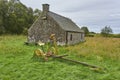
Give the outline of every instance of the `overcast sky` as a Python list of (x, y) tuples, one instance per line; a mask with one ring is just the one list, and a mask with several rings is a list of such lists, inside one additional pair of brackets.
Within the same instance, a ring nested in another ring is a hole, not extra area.
[(20, 0), (22, 3), (29, 7), (32, 7), (33, 9), (37, 8), (41, 10), (42, 10), (42, 4), (46, 4), (44, 3), (50, 4), (50, 11), (54, 12), (61, 15), (69, 18), (73, 20), (77, 25), (81, 27), (83, 26), (87, 26), (90, 31), (97, 32), (99, 33), (101, 30), (101, 29), (105, 27), (106, 25), (111, 27), (113, 31), (113, 33), (120, 33), (120, 0)]

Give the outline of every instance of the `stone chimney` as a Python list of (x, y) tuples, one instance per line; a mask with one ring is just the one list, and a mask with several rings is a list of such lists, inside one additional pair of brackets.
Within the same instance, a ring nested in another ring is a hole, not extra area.
[(49, 4), (42, 4), (43, 12), (47, 13), (49, 10)]

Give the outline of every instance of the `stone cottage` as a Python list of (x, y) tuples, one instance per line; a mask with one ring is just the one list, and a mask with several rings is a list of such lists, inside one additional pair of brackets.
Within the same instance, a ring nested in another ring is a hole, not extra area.
[(43, 5), (43, 10), (40, 16), (39, 17), (33, 24), (29, 29), (28, 32), (28, 42), (31, 43), (37, 42), (39, 41), (44, 42), (48, 42), (49, 40), (49, 38), (51, 34), (55, 34), (57, 36), (55, 36), (57, 40), (57, 43), (61, 45), (70, 45), (78, 43), (82, 41), (84, 41), (84, 32), (70, 19), (60, 15), (53, 12), (49, 11), (49, 4), (43, 4), (42, 7)]

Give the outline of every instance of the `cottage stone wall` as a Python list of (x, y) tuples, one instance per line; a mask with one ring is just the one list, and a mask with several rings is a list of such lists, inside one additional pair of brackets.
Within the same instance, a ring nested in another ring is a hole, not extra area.
[(51, 34), (55, 34), (55, 36), (57, 40), (58, 45), (65, 45), (65, 44), (69, 45), (79, 43), (79, 42), (84, 40), (84, 33), (80, 30), (79, 29), (75, 24), (76, 23), (74, 23), (69, 19), (56, 14), (51, 12), (49, 12), (49, 5), (47, 4), (43, 4), (43, 11), (39, 18), (34, 23), (29, 29), (28, 32), (28, 42), (31, 43), (35, 43), (40, 41), (45, 43), (48, 42), (49, 42), (49, 38)]
[(78, 43), (84, 41), (84, 34), (83, 33), (75, 32), (67, 32), (67, 44), (70, 45)]
[(28, 31), (28, 42), (39, 42), (37, 41), (48, 42), (49, 40), (49, 38), (51, 34), (55, 34), (57, 39), (57, 42), (60, 44), (65, 44), (65, 39), (66, 41), (65, 37), (66, 39), (65, 35), (65, 31), (60, 27), (59, 26), (56, 22), (57, 21), (55, 21), (49, 16), (46, 17), (46, 18), (43, 16), (42, 15), (39, 19), (39, 20), (36, 21)]

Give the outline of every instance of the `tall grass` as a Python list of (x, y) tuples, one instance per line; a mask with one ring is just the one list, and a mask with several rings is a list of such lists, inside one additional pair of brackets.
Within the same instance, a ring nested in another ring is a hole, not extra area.
[(120, 60), (120, 38), (109, 38), (99, 37), (95, 37), (91, 38), (87, 37), (86, 40), (86, 42), (80, 44), (75, 46), (70, 46), (65, 49), (68, 49), (70, 52), (72, 49), (73, 53), (75, 51), (77, 55), (88, 57), (89, 56), (95, 55), (100, 58), (101, 56), (101, 60), (103, 58), (109, 58), (115, 60)]

